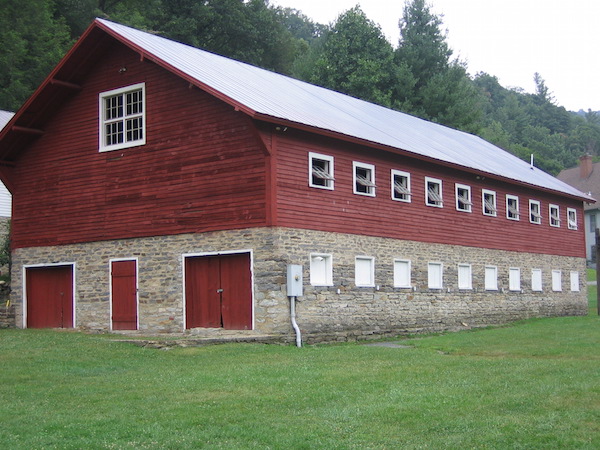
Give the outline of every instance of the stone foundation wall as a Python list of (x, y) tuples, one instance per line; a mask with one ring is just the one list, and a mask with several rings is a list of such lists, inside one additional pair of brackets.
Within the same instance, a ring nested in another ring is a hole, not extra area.
[[(502, 323), (532, 317), (587, 314), (585, 258), (576, 258), (502, 251), (304, 230), (277, 228), (254, 229), (111, 241), (61, 246), (18, 249), (13, 254), (12, 301), (16, 308), (17, 326), (23, 326), (22, 275), (24, 265), (59, 263), (76, 263), (76, 326), (87, 329), (108, 330), (110, 326), (109, 261), (116, 258), (138, 258), (140, 333), (183, 332), (183, 254), (252, 250), (253, 265), (255, 331), (267, 334), (279, 334), (288, 339), (293, 334), (289, 316), (289, 301), (286, 295), (286, 264), (302, 264), (304, 274), (304, 294), (297, 305), (297, 319), (305, 341), (361, 339), (398, 334), (461, 329)], [(333, 286), (310, 286), (309, 262), (311, 253), (331, 253), (333, 264)], [(354, 263), (358, 254), (375, 258), (375, 287), (356, 287), (354, 281)], [(412, 288), (393, 288), (393, 258), (410, 259), (412, 266)], [(431, 261), (443, 262), (443, 289), (427, 289), (427, 264)], [(457, 264), (472, 264), (473, 290), (458, 290)], [(498, 267), (498, 291), (484, 291), (484, 269), (487, 264)], [(509, 267), (519, 267), (521, 271), (521, 292), (508, 291)], [(531, 288), (531, 272), (533, 268), (542, 269), (543, 292), (533, 292)], [(562, 270), (562, 291), (556, 292), (551, 289), (551, 270)], [(579, 272), (579, 292), (571, 292), (569, 279), (571, 270)]]

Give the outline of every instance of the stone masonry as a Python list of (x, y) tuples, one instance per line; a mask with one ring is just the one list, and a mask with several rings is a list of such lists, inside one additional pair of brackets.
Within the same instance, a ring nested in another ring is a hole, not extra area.
[[(587, 314), (585, 259), (495, 250), (285, 228), (256, 228), (252, 229), (109, 241), (59, 246), (16, 249), (13, 254), (11, 299), (16, 308), (16, 326), (23, 326), (23, 266), (74, 262), (76, 328), (106, 331), (110, 329), (109, 260), (120, 258), (138, 258), (139, 314), (140, 333), (191, 333), (184, 329), (183, 292), (183, 255), (239, 251), (251, 251), (254, 289), (254, 332), (279, 335), (286, 341), (293, 335), (289, 313), (289, 300), (286, 295), (286, 268), (288, 264), (302, 264), (304, 274), (304, 294), (297, 305), (297, 319), (305, 342), (364, 339), (408, 333), (431, 332), (478, 327), (535, 317)], [(333, 286), (311, 286), (309, 269), (310, 253), (332, 254)], [(375, 258), (375, 287), (356, 287), (354, 282), (355, 258), (358, 254)], [(393, 288), (393, 262), (395, 258), (411, 260), (411, 288)], [(443, 289), (428, 289), (427, 264), (434, 261), (443, 263)], [(473, 289), (458, 290), (458, 264), (471, 264)], [(484, 291), (484, 269), (486, 265), (496, 266), (498, 271), (498, 291)], [(521, 291), (509, 291), (509, 267), (519, 267), (521, 271)], [(531, 272), (534, 268), (542, 270), (543, 290), (535, 293), (531, 288)], [(552, 291), (551, 270), (560, 270), (562, 274), (562, 291)], [(573, 270), (579, 272), (579, 291), (571, 291), (570, 274)]]

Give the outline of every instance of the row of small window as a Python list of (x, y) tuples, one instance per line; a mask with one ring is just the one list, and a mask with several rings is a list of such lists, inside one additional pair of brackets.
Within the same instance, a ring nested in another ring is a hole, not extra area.
[[(314, 286), (333, 286), (332, 254), (310, 254), (310, 283)], [(357, 256), (355, 260), (355, 286), (360, 287), (375, 287), (375, 257)], [(393, 263), (393, 286), (397, 288), (413, 288), (411, 273), (411, 260), (395, 259)], [(429, 262), (427, 267), (428, 289), (443, 289), (443, 262)], [(473, 289), (472, 278), (472, 264), (458, 264), (457, 271), (458, 275), (457, 288), (467, 290)], [(484, 277), (484, 289), (488, 291), (498, 291), (498, 270), (496, 266), (485, 266)], [(521, 291), (521, 268), (511, 267), (509, 271), (509, 291)], [(542, 291), (542, 269), (531, 269), (531, 291)], [(562, 291), (562, 270), (552, 270), (552, 291)], [(570, 271), (570, 290), (576, 292), (580, 290), (579, 283), (579, 271)]]
[[(327, 155), (309, 152), (309, 187), (334, 190), (334, 158)], [(360, 195), (375, 196), (376, 189), (375, 178), (375, 165), (353, 161), (353, 193)], [(411, 202), (412, 198), (410, 173), (398, 170), (391, 169), (391, 198), (396, 201)], [(430, 177), (425, 177), (425, 205), (442, 208), (444, 204), (442, 186), (442, 180)], [(455, 183), (455, 210), (472, 213), (473, 205), (471, 191), (471, 186)], [(497, 197), (495, 191), (482, 189), (482, 211), (484, 215), (497, 217)], [(520, 220), (519, 196), (506, 194), (506, 217), (511, 220)], [(542, 213), (540, 200), (529, 200), (529, 222), (536, 224), (542, 224)], [(561, 227), (560, 206), (550, 203), (548, 211), (550, 225), (554, 227)], [(577, 229), (577, 213), (575, 208), (567, 208), (567, 221), (569, 229)]]

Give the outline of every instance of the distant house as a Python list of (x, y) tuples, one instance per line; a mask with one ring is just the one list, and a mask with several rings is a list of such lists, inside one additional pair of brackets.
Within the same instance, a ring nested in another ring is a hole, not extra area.
[[(4, 219), (10, 218), (11, 214), (11, 204), (12, 200), (11, 195), (4, 184), (0, 181), (0, 223), (4, 217)], [(0, 110), (0, 131), (4, 127), (9, 120), (13, 117), (14, 113), (6, 111)]]
[(475, 136), (98, 18), (0, 133), (0, 176), (13, 194), (13, 255), (12, 298), (19, 326), (218, 334), (224, 329), (247, 335), (253, 332), (292, 337), (289, 295), (299, 296), (297, 323), (306, 340), (363, 338), (370, 336), (482, 326), (535, 316), (587, 314), (583, 205), (588, 195)]
[[(581, 191), (590, 194), (590, 196), (596, 199), (600, 199), (600, 163), (593, 163), (591, 155), (585, 155), (580, 158), (580, 163), (578, 167), (563, 170), (558, 174), (557, 178), (575, 187)], [(586, 250), (586, 257), (588, 261), (595, 260), (595, 231), (600, 223), (600, 203), (592, 202), (585, 202), (584, 207), (585, 215), (584, 219)]]

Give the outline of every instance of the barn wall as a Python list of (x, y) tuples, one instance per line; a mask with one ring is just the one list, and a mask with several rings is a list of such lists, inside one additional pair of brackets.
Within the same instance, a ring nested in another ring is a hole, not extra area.
[[(23, 247), (202, 231), (226, 228), (232, 229), (265, 224), (265, 164), (262, 150), (250, 129), (251, 125), (243, 115), (164, 70), (122, 46), (116, 46), (97, 65), (82, 85), (82, 90), (56, 112), (45, 127), (45, 133), (20, 155), (15, 172), (16, 187), (14, 196), (13, 247)], [(146, 145), (116, 151), (98, 152), (98, 93), (141, 82), (146, 82)]]
[[(278, 225), (288, 227), (297, 227), (325, 231), (361, 234), (417, 241), (546, 254), (555, 254), (580, 257), (585, 255), (584, 231), (582, 202), (540, 191), (417, 160), (413, 158), (307, 134), (288, 129), (285, 133), (279, 132), (277, 136), (277, 156), (278, 160), (277, 187)], [(316, 152), (334, 157), (335, 191), (313, 188), (308, 185), (308, 152)], [(353, 194), (353, 161), (375, 164), (376, 186), (376, 198)], [(411, 204), (391, 200), (391, 169), (410, 172), (413, 194)], [(425, 177), (442, 179), (444, 208), (425, 206)], [(457, 211), (455, 205), (455, 182), (471, 186), (473, 206), (473, 213)], [(482, 211), (482, 189), (497, 191), (497, 217), (483, 216)], [(506, 219), (505, 194), (519, 196), (521, 217), (518, 222)], [(529, 223), (529, 199), (541, 201), (542, 225)], [(560, 205), (561, 228), (549, 226), (548, 207), (550, 203)], [(567, 207), (577, 208), (578, 230), (568, 230), (566, 218)]]
[[(255, 333), (274, 334), (285, 340), (293, 337), (289, 316), (289, 302), (286, 296), (286, 264), (302, 264), (304, 269), (304, 295), (297, 306), (298, 320), (306, 341), (360, 339), (397, 334), (461, 329), (503, 323), (531, 317), (587, 314), (585, 259), (580, 258), (479, 248), (287, 228), (257, 228), (249, 230), (238, 230), (45, 247), (20, 248), (13, 253), (13, 281), (12, 301), (17, 307), (17, 324), (22, 321), (22, 266), (67, 261), (76, 263), (76, 320), (79, 328), (109, 330), (109, 263), (112, 258), (137, 258), (139, 266), (140, 333), (179, 332), (183, 331), (183, 305), (182, 254), (251, 250), (253, 257)], [(327, 253), (333, 256), (333, 282), (331, 286), (310, 286), (310, 253)], [(355, 256), (372, 256), (375, 261), (375, 285), (371, 287), (356, 287), (354, 277)], [(411, 288), (393, 288), (393, 258), (410, 259), (412, 266)], [(428, 289), (427, 262), (441, 262), (443, 266), (443, 289)], [(457, 264), (472, 264), (473, 290), (459, 290), (457, 284)], [(498, 269), (498, 291), (484, 290), (484, 267), (492, 264)], [(521, 269), (521, 292), (510, 291), (508, 281), (509, 267)], [(542, 270), (544, 289), (540, 292), (532, 292), (530, 270), (535, 268)], [(560, 270), (562, 274), (561, 292), (551, 289), (551, 270)], [(579, 277), (579, 292), (571, 292), (569, 274), (575, 270)], [(211, 328), (194, 332), (216, 333)]]

